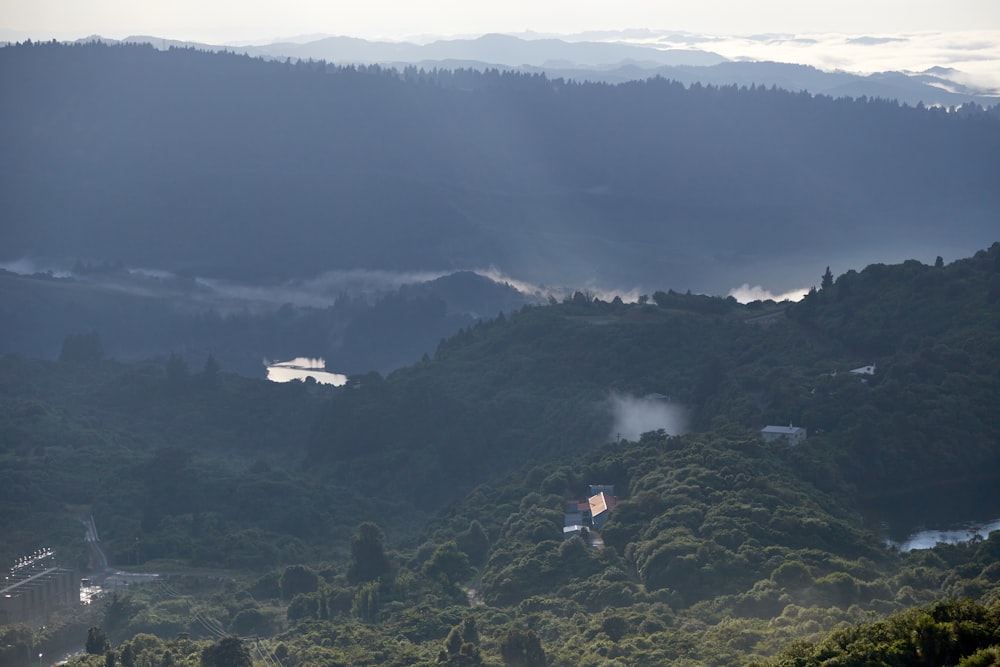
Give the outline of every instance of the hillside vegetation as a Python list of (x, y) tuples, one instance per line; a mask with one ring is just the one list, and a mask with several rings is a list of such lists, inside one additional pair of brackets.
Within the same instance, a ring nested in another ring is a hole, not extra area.
[[(797, 304), (753, 303), (660, 291), (645, 303), (600, 302), (580, 292), (565, 303), (533, 307), (472, 327), (441, 343), (434, 357), (387, 375), (358, 375), (343, 389), (271, 385), (205, 369), (179, 367), (176, 359), (129, 366), (80, 356), (49, 363), (8, 356), (0, 360), (0, 446), (6, 557), (44, 542), (84, 565), (86, 558), (78, 515), (93, 513), (116, 565), (189, 574), (106, 599), (98, 620), (109, 646), (76, 664), (105, 664), (107, 649), (138, 664), (217, 664), (221, 652), (242, 650), (225, 635), (268, 637), (242, 647), (248, 660), (290, 666), (324, 664), (693, 665), (772, 664), (994, 665), (1000, 596), (1000, 533), (965, 544), (904, 553), (890, 549), (870, 511), (892, 494), (937, 489), (941, 480), (986, 484), (980, 507), (997, 506), (1000, 429), (995, 407), (1000, 388), (1000, 243), (965, 260), (931, 266), (910, 262), (822, 278), (819, 289)], [(564, 502), (587, 496), (588, 484), (614, 484), (619, 502), (601, 531), (603, 549), (562, 535)], [(686, 423), (619, 440), (613, 397), (661, 394), (685, 411)], [(796, 447), (761, 441), (760, 427), (791, 422), (809, 428), (808, 440)], [(955, 499), (942, 494), (936, 502), (953, 521), (967, 519)], [(923, 522), (916, 506), (902, 520), (909, 529)], [(871, 363), (877, 370), (869, 377), (848, 372)], [(197, 579), (212, 570), (224, 579)]]

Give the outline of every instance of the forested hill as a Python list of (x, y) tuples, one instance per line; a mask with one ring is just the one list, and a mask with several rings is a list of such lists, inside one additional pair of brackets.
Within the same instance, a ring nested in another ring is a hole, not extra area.
[[(968, 259), (930, 265), (914, 261), (819, 277), (818, 289), (796, 306), (657, 291), (642, 303), (603, 302), (579, 292), (564, 303), (532, 307), (465, 329), (420, 363), (390, 374), (358, 376), (345, 388), (269, 384), (221, 373), (212, 364), (190, 371), (176, 360), (128, 366), (68, 355), (61, 362), (0, 358), (0, 498), (10, 510), (0, 517), (8, 557), (36, 543), (53, 544), (84, 564), (86, 551), (77, 515), (93, 513), (113, 563), (151, 569), (227, 570), (233, 579), (217, 587), (202, 579), (134, 588), (93, 612), (121, 650), (191, 657), (226, 632), (275, 638), (282, 664), (436, 664), (511, 664), (554, 665), (647, 664), (729, 665), (774, 659), (774, 664), (823, 664), (835, 656), (850, 664), (954, 664), (980, 650), (987, 665), (997, 647), (1000, 536), (906, 554), (887, 548), (878, 522), (864, 523), (865, 500), (909, 491), (932, 500), (907, 506), (906, 529), (924, 522), (929, 504), (953, 521), (966, 519), (955, 489), (975, 490), (975, 512), (999, 510), (1000, 242)], [(591, 483), (614, 485), (618, 503), (600, 532), (602, 549), (562, 536), (566, 500), (584, 497)], [(688, 420), (642, 421), (645, 432), (633, 438), (617, 399), (655, 411), (670, 404), (685, 409)], [(790, 421), (810, 429), (798, 446), (761, 440), (759, 428)], [(932, 603), (943, 596), (979, 601)], [(107, 664), (91, 655), (76, 665)], [(849, 372), (873, 364), (873, 375)], [(535, 657), (518, 663), (517, 650)]]
[(334, 268), (447, 269), (495, 265), (520, 278), (559, 284), (674, 286), (718, 293), (748, 280), (795, 282), (813, 274), (812, 266), (877, 256), (926, 256), (939, 247), (970, 250), (991, 243), (1000, 201), (1000, 123), (993, 114), (953, 114), (877, 100), (834, 99), (772, 89), (680, 85), (660, 78), (618, 85), (582, 84), (515, 73), (419, 71), (277, 62), (190, 50), (157, 51), (148, 46), (63, 45), (21, 44), (0, 49), (0, 77), (7, 101), (0, 110), (0, 148), (3, 152), (0, 243), (4, 260), (25, 256), (126, 262), (130, 265), (189, 270), (200, 275), (293, 276)]
[[(46, 513), (66, 503), (99, 507), (110, 545), (131, 545), (135, 508), (146, 506), (144, 484), (66, 484), (88, 459), (100, 467), (94, 479), (115, 479), (156, 450), (173, 448), (188, 454), (167, 456), (176, 474), (203, 490), (162, 489), (156, 512), (185, 515), (189, 497), (212, 499), (205, 511), (229, 517), (232, 532), (248, 529), (226, 484), (256, 484), (267, 468), (242, 477), (194, 467), (192, 455), (233, 457), (289, 469), (281, 483), (321, 489), (321, 479), (335, 479), (346, 497), (324, 511), (324, 522), (296, 527), (322, 544), (332, 536), (322, 524), (349, 525), (360, 516), (407, 533), (420, 529), (420, 518), (515, 470), (566, 462), (644, 430), (664, 428), (744, 441), (755, 441), (762, 425), (795, 423), (810, 430), (797, 473), (823, 489), (842, 489), (844, 502), (859, 504), (864, 497), (935, 488), (941, 481), (981, 482), (1000, 469), (1000, 421), (995, 404), (1000, 391), (1000, 243), (974, 257), (944, 265), (876, 265), (832, 279), (798, 305), (755, 302), (743, 307), (733, 300), (658, 291), (646, 305), (598, 301), (581, 293), (561, 304), (525, 308), (507, 317), (469, 327), (442, 343), (433, 357), (389, 375), (358, 375), (342, 390), (275, 385), (223, 375), (220, 383), (175, 357), (141, 365), (82, 364), (67, 353), (61, 363), (41, 363), (6, 356), (0, 370), (0, 437), (9, 489), (27, 489), (18, 504), (47, 487)], [(643, 419), (643, 410), (622, 411), (622, 400), (639, 409), (659, 403), (642, 399), (649, 394), (668, 396), (676, 409), (668, 421)], [(308, 498), (295, 491), (273, 509), (279, 515), (302, 514)], [(26, 547), (42, 523), (18, 528), (9, 548)], [(876, 374), (862, 378), (847, 371), (874, 363)], [(143, 529), (155, 535), (165, 528), (148, 519)], [(303, 459), (308, 481), (296, 482)], [(913, 507), (903, 520), (919, 523)], [(952, 498), (942, 498), (936, 505), (946, 510)], [(118, 493), (137, 494), (125, 503)]]
[[(733, 300), (658, 291), (647, 305), (591, 300), (581, 294), (559, 306), (524, 309), (508, 318), (470, 328), (442, 343), (433, 359), (381, 378), (358, 378), (356, 388), (334, 397), (310, 439), (311, 458), (372, 481), (372, 489), (420, 487), (423, 498), (445, 497), (464, 485), (526, 461), (565, 457), (615, 438), (629, 421), (615, 418), (613, 396), (667, 395), (688, 417), (661, 427), (755, 439), (762, 425), (795, 423), (809, 429), (809, 469), (816, 484), (849, 482), (865, 496), (926, 487), (948, 480), (975, 480), (1000, 469), (1000, 415), (994, 407), (1000, 388), (1000, 243), (970, 259), (933, 266), (914, 261), (892, 266), (879, 264), (829, 280), (800, 303), (779, 307), (758, 302), (742, 307)], [(849, 371), (874, 364), (874, 376), (860, 376)]]

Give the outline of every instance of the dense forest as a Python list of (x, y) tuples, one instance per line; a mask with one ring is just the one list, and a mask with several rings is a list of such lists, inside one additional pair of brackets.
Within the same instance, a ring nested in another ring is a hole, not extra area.
[(994, 241), (1000, 166), (1000, 123), (994, 110), (958, 114), (878, 99), (831, 98), (770, 88), (689, 85), (658, 78), (611, 85), (500, 71), (393, 69), (268, 61), (232, 54), (132, 45), (29, 43), (0, 48), (0, 77), (7, 102), (0, 110), (0, 151), (11, 157), (2, 168), (0, 259), (27, 257), (104, 261), (204, 275), (265, 279), (308, 276), (332, 268), (460, 270), (494, 265), (527, 281), (651, 291), (661, 285), (719, 294), (750, 279), (799, 287), (818, 263), (860, 267), (876, 258), (967, 254)]
[[(115, 568), (162, 574), (155, 583), (129, 587), (39, 631), (5, 627), (3, 664), (27, 666), (30, 657), (73, 636), (88, 649), (77, 665), (423, 665), (732, 665), (994, 665), (1000, 648), (1000, 535), (903, 553), (886, 545), (887, 531), (927, 525), (926, 504), (906, 504), (890, 518), (878, 512), (908, 494), (934, 498), (936, 517), (952, 522), (1000, 517), (1000, 416), (1000, 243), (952, 263), (876, 265), (835, 277), (817, 270), (817, 288), (797, 304), (725, 299), (665, 290), (631, 304), (580, 294), (466, 327), (421, 362), (388, 374), (357, 374), (344, 388), (271, 384), (226, 373), (211, 358), (192, 368), (177, 357), (131, 365), (105, 359), (99, 335), (67, 337), (59, 361), (0, 357), (0, 472), (2, 557), (8, 560), (43, 543), (57, 548), (64, 561), (87, 570), (88, 554), (79, 518), (93, 514)], [(587, 496), (589, 484), (614, 485), (618, 501), (596, 543), (586, 536), (563, 539), (565, 502)], [(679, 409), (685, 417), (631, 438), (615, 408), (617, 396)], [(791, 422), (808, 427), (809, 437), (796, 447), (760, 439), (761, 426)], [(993, 516), (970, 516), (955, 488), (975, 489), (977, 510)], [(872, 364), (871, 376), (849, 372)]]

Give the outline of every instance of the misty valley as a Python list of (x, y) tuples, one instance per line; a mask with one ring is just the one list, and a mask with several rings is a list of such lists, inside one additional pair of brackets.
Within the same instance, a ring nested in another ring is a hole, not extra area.
[(0, 536), (0, 667), (188, 667), (752, 665), (758, 667), (849, 665), (989, 667), (1000, 659), (1000, 105), (938, 106), (666, 79), (599, 81), (492, 68), (348, 65), (126, 44), (28, 43), (0, 47), (0, 148), (7, 157), (0, 182)]

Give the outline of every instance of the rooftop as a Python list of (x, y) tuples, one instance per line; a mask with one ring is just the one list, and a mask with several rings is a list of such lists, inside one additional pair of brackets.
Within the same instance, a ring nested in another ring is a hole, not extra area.
[(766, 425), (761, 431), (763, 433), (773, 433), (777, 434), (790, 435), (798, 433), (802, 431), (803, 427), (795, 427), (791, 425), (787, 426)]

